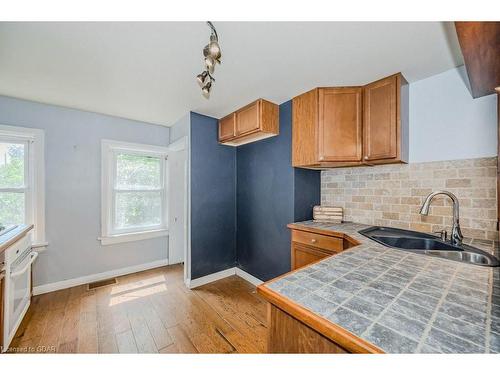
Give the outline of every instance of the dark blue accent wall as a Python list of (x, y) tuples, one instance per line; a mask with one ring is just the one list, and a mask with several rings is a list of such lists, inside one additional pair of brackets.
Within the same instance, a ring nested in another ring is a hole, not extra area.
[(321, 187), (321, 176), (320, 171), (297, 168), (294, 168), (294, 222), (309, 220), (312, 218), (312, 211), (314, 206), (320, 204), (321, 196), (320, 185)]
[(217, 143), (217, 119), (193, 113), (191, 115), (191, 277), (195, 279), (236, 265), (257, 278), (265, 281), (290, 271), (290, 232), (286, 225), (292, 222), (312, 219), (312, 207), (320, 203), (320, 172), (291, 167), (292, 113), (292, 102), (288, 101), (279, 106), (280, 124), (280, 135), (238, 147), (223, 146)]
[(237, 154), (237, 263), (240, 268), (262, 280), (268, 280), (290, 270), (290, 232), (286, 225), (291, 222), (312, 219), (312, 207), (320, 202), (320, 172), (293, 168), (291, 164), (291, 151), (292, 103), (289, 101), (279, 106), (280, 124), (280, 135), (275, 137), (238, 147)]
[(217, 140), (218, 124), (217, 119), (191, 112), (191, 247), (191, 278), (194, 279), (235, 266), (236, 257), (236, 148), (220, 145)]
[(286, 272), (290, 271), (290, 234), (285, 225), (293, 221), (293, 208), (294, 177), (291, 165), (291, 102), (286, 102), (280, 106), (280, 132), (279, 136), (237, 147), (237, 261), (239, 267), (260, 279), (265, 280)]

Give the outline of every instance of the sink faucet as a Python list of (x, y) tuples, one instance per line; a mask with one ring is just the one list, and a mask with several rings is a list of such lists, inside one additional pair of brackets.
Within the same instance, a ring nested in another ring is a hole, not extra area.
[(459, 202), (457, 197), (453, 194), (447, 191), (443, 191), (435, 191), (428, 195), (420, 210), (420, 215), (428, 215), (431, 201), (436, 195), (446, 195), (452, 200), (453, 204), (453, 223), (450, 241), (453, 245), (462, 245), (463, 236), (461, 232), (459, 221)]

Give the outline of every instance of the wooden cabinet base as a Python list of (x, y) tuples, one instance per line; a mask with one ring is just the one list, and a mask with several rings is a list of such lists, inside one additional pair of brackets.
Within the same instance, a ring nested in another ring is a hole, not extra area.
[(340, 252), (357, 244), (355, 244), (341, 234), (332, 235), (332, 233), (328, 234), (315, 228), (298, 228), (293, 224), (287, 225), (291, 230), (291, 265), (292, 271), (318, 261), (322, 259)]
[(301, 245), (302, 244), (292, 242), (291, 249), (291, 260), (292, 270), (294, 270), (315, 262), (332, 255), (332, 252), (323, 251), (320, 249), (312, 247)]
[(293, 317), (282, 310), (269, 303), (268, 304), (268, 353), (348, 353), (346, 350)]
[(287, 224), (292, 231), (292, 267), (293, 271), (257, 286), (257, 291), (268, 303), (268, 353), (384, 353), (381, 349), (319, 315), (318, 315), (267, 286), (272, 283), (294, 273), (299, 269), (341, 251), (359, 244), (356, 240), (340, 232), (295, 224)]

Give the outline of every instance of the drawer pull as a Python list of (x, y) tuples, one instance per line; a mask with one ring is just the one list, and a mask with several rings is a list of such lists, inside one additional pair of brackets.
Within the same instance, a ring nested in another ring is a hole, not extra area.
[(329, 252), (338, 252), (343, 250), (343, 240), (332, 236), (328, 236), (319, 234), (296, 230), (293, 230), (291, 238), (292, 242), (299, 243), (310, 246), (316, 248), (320, 248)]

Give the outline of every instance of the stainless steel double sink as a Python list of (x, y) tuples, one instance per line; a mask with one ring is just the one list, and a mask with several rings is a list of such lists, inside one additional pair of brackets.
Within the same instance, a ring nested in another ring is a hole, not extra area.
[(373, 240), (386, 246), (410, 252), (445, 258), (451, 260), (469, 263), (483, 266), (498, 267), (500, 263), (496, 257), (489, 253), (471, 246), (463, 244), (459, 246), (443, 241), (432, 235), (414, 231), (379, 226), (375, 226), (359, 231), (359, 233)]

